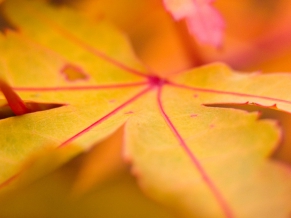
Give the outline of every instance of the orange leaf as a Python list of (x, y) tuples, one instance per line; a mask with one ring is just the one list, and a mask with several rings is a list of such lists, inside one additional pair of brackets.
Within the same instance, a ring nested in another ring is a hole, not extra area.
[[(0, 36), (0, 48), (1, 52), (0, 67), (14, 90), (25, 101), (60, 104), (59, 108), (7, 118), (0, 121), (1, 135), (0, 160), (4, 166), (0, 172), (0, 179), (7, 187), (18, 172), (24, 160), (47, 145), (52, 145), (55, 149), (65, 148), (69, 149), (72, 143), (84, 151), (91, 148), (95, 143), (103, 140), (125, 124), (125, 156), (130, 160), (141, 185), (151, 197), (189, 217), (244, 217), (285, 218), (290, 214), (291, 190), (291, 180), (290, 167), (268, 158), (277, 147), (281, 134), (277, 124), (269, 120), (258, 120), (257, 113), (247, 113), (240, 110), (208, 107), (206, 105), (224, 103), (254, 103), (267, 107), (277, 106), (278, 110), (291, 112), (291, 76), (287, 74), (243, 74), (232, 70), (222, 64), (215, 64), (166, 77), (161, 77), (146, 68), (136, 59), (126, 38), (106, 22), (91, 23), (65, 7), (58, 10), (35, 1), (12, 0), (5, 3), (5, 10), (12, 23), (18, 27), (19, 33), (11, 32)], [(63, 73), (63, 69), (72, 64), (77, 72), (89, 77), (76, 81), (67, 80)]]

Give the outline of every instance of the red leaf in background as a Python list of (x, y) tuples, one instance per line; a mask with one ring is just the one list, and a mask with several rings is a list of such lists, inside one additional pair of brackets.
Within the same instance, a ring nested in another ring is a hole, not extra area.
[(223, 37), (223, 33), (225, 25), (223, 19), (217, 10), (212, 6), (213, 0), (164, 0), (164, 4), (166, 9), (171, 13), (175, 20), (187, 19), (186, 20), (189, 30), (191, 34), (197, 37), (197, 39), (200, 43), (214, 45), (212, 46), (219, 47), (222, 43)]

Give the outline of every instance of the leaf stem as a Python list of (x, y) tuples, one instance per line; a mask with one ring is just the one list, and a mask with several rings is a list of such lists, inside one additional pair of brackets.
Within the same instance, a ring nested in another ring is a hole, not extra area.
[(4, 95), (7, 101), (9, 106), (15, 115), (21, 115), (26, 114), (31, 112), (30, 110), (25, 104), (22, 100), (4, 80), (0, 79), (0, 89), (1, 91)]

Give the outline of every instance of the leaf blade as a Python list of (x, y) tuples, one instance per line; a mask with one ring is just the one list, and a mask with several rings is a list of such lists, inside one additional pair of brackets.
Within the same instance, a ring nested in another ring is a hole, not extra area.
[[(275, 123), (268, 121), (257, 120), (257, 115), (232, 109), (210, 108), (204, 106), (193, 100), (193, 95), (191, 91), (165, 85), (162, 100), (164, 109), (183, 139), (202, 164), (203, 168), (214, 182), (217, 189), (221, 192), (233, 214), (223, 213), (223, 207), (218, 206), (218, 202), (213, 191), (209, 191), (209, 187), (204, 184), (201, 174), (195, 171), (188, 155), (181, 151), (179, 140), (173, 138), (173, 133), (163, 119), (159, 118), (160, 114), (158, 103), (150, 108), (147, 114), (140, 115), (128, 121), (126, 125), (126, 147), (125, 156), (133, 162), (134, 170), (143, 189), (153, 198), (189, 217), (272, 217), (276, 214), (286, 218), (290, 211), (289, 194), (291, 190), (290, 176), (291, 176), (289, 167), (280, 163), (267, 160), (276, 147), (280, 133)], [(273, 198), (281, 202), (273, 206), (268, 199)], [(146, 99), (143, 105), (148, 105), (153, 96)]]

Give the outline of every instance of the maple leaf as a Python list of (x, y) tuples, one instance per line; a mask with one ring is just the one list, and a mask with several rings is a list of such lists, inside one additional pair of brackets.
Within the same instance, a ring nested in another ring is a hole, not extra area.
[(163, 0), (166, 9), (172, 14), (175, 20), (187, 19), (186, 20), (190, 33), (196, 36), (198, 40), (201, 43), (209, 44), (217, 47), (221, 46), (223, 37), (224, 26), (224, 22), (221, 16), (217, 10), (211, 5), (214, 0)]
[(0, 59), (0, 72), (25, 103), (54, 104), (63, 105), (55, 108), (0, 120), (1, 136), (0, 159), (2, 167), (0, 171), (1, 188), (5, 187), (18, 178), (22, 162), (33, 154), (49, 145), (59, 149), (68, 149), (73, 144), (81, 150), (87, 150), (125, 124), (125, 156), (132, 161), (134, 171), (141, 185), (150, 196), (158, 201), (179, 211), (187, 217), (275, 217), (282, 218), (290, 215), (291, 189), (291, 176), (289, 167), (268, 158), (276, 148), (280, 137), (280, 132), (274, 122), (267, 120), (258, 120), (258, 114), (232, 109), (210, 107), (206, 105), (221, 103), (254, 103), (267, 107), (276, 107), (280, 110), (291, 111), (290, 83), (291, 78), (290, 74), (263, 75), (234, 72), (222, 64), (214, 64), (165, 78), (158, 77), (137, 61), (125, 37), (106, 22), (91, 23), (66, 8), (57, 10), (34, 1), (6, 1), (5, 10), (10, 20), (18, 29), (20, 33), (8, 32), (0, 37), (0, 48), (2, 52)]

